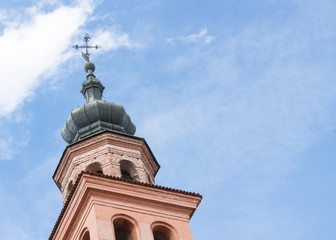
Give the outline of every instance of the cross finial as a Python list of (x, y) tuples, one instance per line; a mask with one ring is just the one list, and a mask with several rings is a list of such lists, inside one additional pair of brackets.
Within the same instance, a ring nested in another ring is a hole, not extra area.
[(90, 39), (90, 37), (88, 33), (86, 33), (84, 37), (84, 40), (82, 40), (86, 43), (84, 44), (86, 45), (82, 46), (77, 45), (79, 44), (73, 45), (73, 48), (77, 49), (81, 48), (85, 48), (85, 54), (82, 50), (82, 56), (88, 63), (89, 61), (89, 57), (91, 54), (88, 50), (89, 48), (93, 48), (98, 49), (102, 47), (98, 45), (93, 46), (89, 46), (88, 43)]

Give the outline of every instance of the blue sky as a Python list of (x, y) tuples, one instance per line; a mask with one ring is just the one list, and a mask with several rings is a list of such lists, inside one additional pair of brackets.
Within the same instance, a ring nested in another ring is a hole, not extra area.
[(85, 78), (84, 62), (79, 53), (70, 47), (74, 44), (80, 43), (85, 33), (90, 33), (92, 44), (100, 44), (103, 48), (93, 52), (91, 60), (96, 64), (96, 76), (105, 85), (104, 100), (122, 104), (137, 127), (136, 136), (145, 137), (161, 166), (156, 179), (157, 184), (201, 193), (204, 198), (190, 223), (195, 239), (284, 240), (336, 239), (336, 233), (336, 174), (336, 66), (336, 2), (330, 0), (312, 1), (240, 0), (184, 1), (167, 0), (147, 1), (91, 1), (18, 0), (1, 2), (0, 11), (1, 92), (0, 97), (0, 237), (8, 240), (47, 239), (62, 208), (62, 197), (51, 177), (66, 145), (62, 138), (60, 132), (71, 110), (85, 102), (79, 91)]

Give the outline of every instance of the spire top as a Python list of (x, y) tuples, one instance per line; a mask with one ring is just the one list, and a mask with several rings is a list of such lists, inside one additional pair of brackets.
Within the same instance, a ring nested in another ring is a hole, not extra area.
[(95, 66), (92, 62), (88, 62), (84, 65), (84, 69), (88, 74), (92, 74), (95, 70)]
[(84, 37), (83, 43), (84, 41), (85, 43), (85, 45), (81, 46), (77, 45), (79, 44), (73, 45), (73, 48), (77, 49), (81, 48), (85, 48), (85, 54), (82, 50), (82, 57), (88, 62), (90, 62), (89, 58), (91, 54), (89, 51), (89, 47), (90, 48), (98, 49), (102, 47), (98, 45), (93, 46), (89, 46), (88, 43), (90, 41), (90, 37), (88, 33), (86, 33)]

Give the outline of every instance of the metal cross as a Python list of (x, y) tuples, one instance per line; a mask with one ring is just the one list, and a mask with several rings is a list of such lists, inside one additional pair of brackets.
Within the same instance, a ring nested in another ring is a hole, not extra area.
[(90, 39), (90, 37), (88, 33), (86, 33), (84, 37), (84, 40), (82, 40), (86, 43), (84, 44), (86, 45), (82, 46), (77, 45), (79, 44), (73, 45), (73, 48), (77, 49), (81, 48), (85, 48), (85, 54), (82, 50), (82, 56), (88, 63), (89, 61), (89, 57), (91, 54), (88, 50), (89, 48), (93, 48), (98, 49), (102, 47), (98, 45), (93, 46), (89, 46), (88, 43)]

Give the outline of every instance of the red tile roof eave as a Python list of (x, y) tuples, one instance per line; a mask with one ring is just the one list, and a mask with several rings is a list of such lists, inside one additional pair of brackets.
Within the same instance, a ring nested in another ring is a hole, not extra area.
[[(103, 174), (84, 171), (82, 171), (78, 176), (73, 188), (68, 196), (64, 205), (58, 218), (48, 239), (52, 240), (61, 221), (69, 204), (72, 197), (81, 179), (84, 174), (95, 176), (103, 177), (108, 179), (120, 181), (147, 187), (159, 189), (161, 190), (173, 192), (197, 197), (201, 197), (199, 203), (198, 201), (197, 208), (200, 203), (203, 197), (199, 193), (189, 192), (177, 189), (165, 187), (163, 186), (145, 183), (127, 179), (122, 178)], [(192, 212), (192, 213), (190, 217), (193, 215), (196, 209)]]

